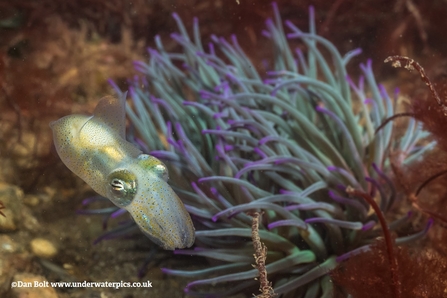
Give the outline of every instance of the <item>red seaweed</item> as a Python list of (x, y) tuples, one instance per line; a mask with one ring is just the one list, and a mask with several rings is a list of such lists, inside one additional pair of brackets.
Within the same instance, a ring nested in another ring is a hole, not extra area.
[[(346, 297), (346, 293), (350, 294), (355, 298), (381, 298), (394, 297), (390, 285), (391, 278), (387, 256), (387, 246), (384, 240), (380, 239), (372, 245), (371, 250), (358, 255), (344, 262), (333, 271), (331, 273), (331, 277), (336, 284), (344, 289), (337, 289), (334, 294), (334, 297)], [(399, 277), (401, 293), (401, 297), (445, 297), (445, 290), (447, 287), (447, 264), (446, 260), (439, 255), (426, 253), (421, 251), (415, 252), (404, 246), (405, 247), (394, 247), (396, 260), (398, 264), (398, 269), (397, 273)]]
[(3, 203), (3, 202), (0, 201), (0, 215), (1, 215), (5, 217), (7, 216), (1, 211), (1, 209), (5, 209), (6, 208)]
[(372, 207), (376, 214), (378, 218), (383, 231), (384, 236), (391, 275), (392, 279), (391, 288), (393, 293), (393, 297), (397, 298), (401, 298), (401, 288), (398, 273), (398, 265), (393, 246), (393, 241), (385, 218), (380, 208), (371, 196), (366, 193), (362, 191), (356, 190), (350, 187), (345, 190), (350, 195), (362, 197)]

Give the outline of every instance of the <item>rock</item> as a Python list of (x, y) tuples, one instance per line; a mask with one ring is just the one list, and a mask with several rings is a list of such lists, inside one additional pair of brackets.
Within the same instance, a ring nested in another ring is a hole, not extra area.
[(6, 253), (13, 253), (17, 251), (19, 246), (18, 245), (10, 236), (6, 235), (0, 235), (0, 254), (4, 255)]
[(21, 226), (26, 229), (33, 232), (37, 232), (42, 230), (42, 228), (38, 220), (37, 220), (28, 206), (23, 206), (21, 214)]
[(46, 258), (50, 258), (54, 257), (57, 253), (57, 249), (55, 245), (51, 242), (45, 239), (41, 238), (36, 238), (32, 240), (30, 244), (33, 254), (39, 257)]
[(35, 155), (36, 157), (35, 149), (36, 143), (38, 140), (38, 135), (34, 134), (29, 131), (22, 131), (21, 136), (21, 141), (17, 142), (11, 142), (8, 147), (8, 151), (11, 152), (12, 157), (16, 163), (19, 168), (25, 169), (29, 169), (36, 164)]
[[(13, 279), (11, 283), (11, 298), (39, 298), (43, 297), (48, 298), (58, 298), (56, 291), (50, 286), (48, 281), (42, 276), (29, 274), (27, 273), (20, 274), (16, 274)], [(14, 282), (17, 287), (14, 287)]]
[(21, 218), (21, 214), (20, 210), (23, 197), (23, 191), (19, 188), (15, 186), (4, 183), (0, 183), (0, 200), (3, 204), (5, 208), (1, 210), (5, 215), (6, 217), (0, 215), (0, 232), (12, 232), (18, 230), (18, 224)]
[(11, 262), (7, 260), (3, 259), (0, 259), (0, 296), (4, 297), (5, 293), (9, 292), (10, 288), (10, 280), (11, 282), (13, 272), (10, 272), (15, 268), (11, 268), (10, 264)]
[(35, 207), (40, 204), (40, 199), (38, 195), (34, 195), (28, 194), (29, 195), (25, 195), (23, 202), (25, 204), (30, 207)]
[[(43, 189), (45, 195), (43, 196), (42, 197), (44, 202), (46, 201), (50, 201), (56, 196), (57, 192), (57, 190), (53, 187), (45, 186)], [(45, 199), (46, 198), (48, 199)]]
[[(51, 142), (51, 133), (41, 134), (37, 134), (32, 131), (23, 130), (21, 133), (21, 142), (12, 142), (8, 144), (7, 151), (10, 152), (18, 167), (22, 169), (30, 169), (34, 167), (39, 164), (39, 160), (47, 154), (48, 154)], [(37, 127), (34, 128), (38, 131), (40, 127), (44, 127), (48, 125), (47, 123), (39, 123)]]
[(10, 293), (11, 287), (11, 282), (14, 276), (17, 272), (21, 272), (29, 269), (32, 265), (32, 258), (31, 254), (24, 252), (26, 253), (2, 253), (3, 258), (0, 258), (0, 297), (11, 297)]
[(0, 232), (12, 232), (17, 230), (17, 227), (15, 218), (10, 210), (9, 209), (7, 210), (3, 210), (2, 213), (6, 216), (0, 216)]

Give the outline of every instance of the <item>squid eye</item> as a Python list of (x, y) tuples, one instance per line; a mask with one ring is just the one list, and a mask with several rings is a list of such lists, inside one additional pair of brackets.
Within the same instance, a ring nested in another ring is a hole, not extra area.
[(125, 189), (124, 182), (118, 179), (112, 179), (111, 184), (110, 182), (111, 190), (114, 194), (119, 196), (125, 194)]
[(131, 203), (136, 193), (137, 189), (137, 185), (136, 178), (134, 174), (126, 170), (118, 170), (111, 173), (108, 178), (109, 183), (107, 191), (107, 195), (110, 200), (116, 205), (120, 207), (124, 207)]

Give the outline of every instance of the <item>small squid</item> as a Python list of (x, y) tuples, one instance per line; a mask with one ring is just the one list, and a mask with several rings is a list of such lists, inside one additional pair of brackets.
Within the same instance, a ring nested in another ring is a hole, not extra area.
[(108, 198), (118, 207), (126, 209), (144, 234), (157, 244), (168, 250), (189, 247), (194, 243), (195, 233), (191, 218), (180, 199), (168, 184), (168, 172), (166, 166), (159, 160), (152, 156), (143, 153), (132, 144), (125, 140), (125, 94), (119, 99), (109, 96), (101, 99), (95, 109), (93, 115), (69, 115), (49, 124), (53, 132), (54, 143), (59, 156), (66, 166), (94, 189), (97, 193)]

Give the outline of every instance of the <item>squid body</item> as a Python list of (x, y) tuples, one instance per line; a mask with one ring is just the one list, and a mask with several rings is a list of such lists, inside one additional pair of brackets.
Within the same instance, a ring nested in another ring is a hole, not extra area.
[(159, 160), (152, 156), (143, 153), (133, 145), (125, 140), (125, 93), (122, 98), (106, 97), (100, 100), (94, 111), (93, 115), (69, 115), (50, 123), (56, 149), (61, 159), (68, 168), (93, 188), (97, 193), (110, 199), (115, 205), (128, 211), (143, 233), (156, 243), (168, 250), (189, 247), (194, 243), (195, 235), (194, 228), (191, 219), (182, 202), (167, 182), (168, 178), (168, 172), (166, 166)]

